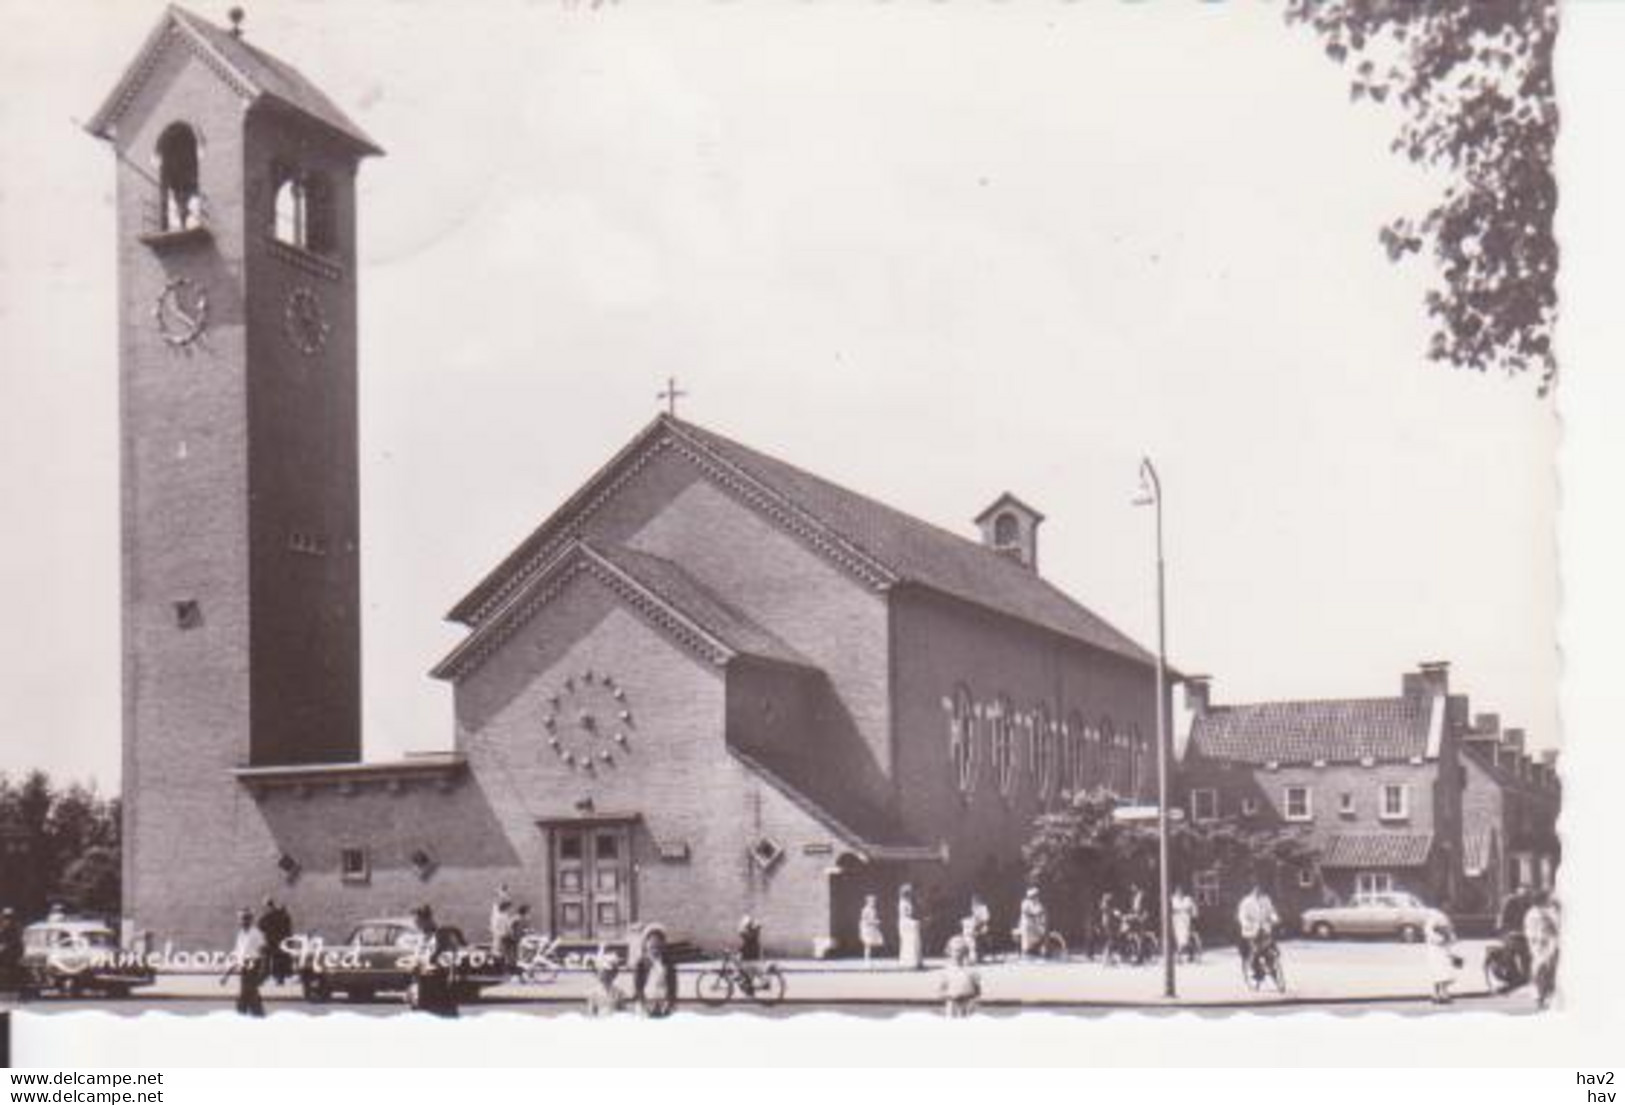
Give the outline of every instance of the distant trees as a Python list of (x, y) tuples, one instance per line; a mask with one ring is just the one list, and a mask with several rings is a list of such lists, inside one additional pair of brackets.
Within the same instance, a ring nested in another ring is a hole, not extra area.
[(1426, 307), (1436, 326), (1428, 352), (1434, 360), (1481, 371), (1494, 367), (1513, 375), (1534, 373), (1539, 395), (1548, 394), (1558, 375), (1551, 337), (1555, 320), (1558, 250), (1554, 230), (1557, 190), (1553, 154), (1559, 121), (1552, 60), (1560, 18), (1555, 0), (1287, 0), (1287, 21), (1309, 26), (1320, 36), (1328, 56), (1351, 70), (1350, 98), (1397, 104), (1404, 116), (1392, 150), (1445, 176), (1444, 192), (1437, 205), (1420, 214), (1399, 216), (1381, 231), (1380, 239), (1392, 259), (1427, 251), (1437, 262), (1441, 283), (1427, 294)]
[(69, 911), (117, 916), (121, 905), (120, 864), (120, 804), (117, 798), (102, 798), (94, 788), (79, 784), (57, 785), (44, 772), (34, 771), (17, 780), (0, 773), (0, 905), (14, 907), (26, 921), (44, 913), (51, 902), (61, 902)]

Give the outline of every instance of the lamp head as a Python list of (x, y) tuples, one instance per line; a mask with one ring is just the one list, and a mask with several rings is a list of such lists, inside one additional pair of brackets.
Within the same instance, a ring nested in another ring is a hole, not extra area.
[(1139, 470), (1139, 482), (1137, 490), (1131, 500), (1133, 506), (1147, 506), (1156, 505), (1160, 497), (1160, 482), (1150, 461), (1148, 457), (1142, 460)]

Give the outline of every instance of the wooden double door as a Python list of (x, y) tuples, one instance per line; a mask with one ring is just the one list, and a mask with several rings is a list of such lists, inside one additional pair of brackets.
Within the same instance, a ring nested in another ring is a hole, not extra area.
[(625, 938), (633, 907), (633, 887), (630, 825), (614, 823), (573, 824), (554, 825), (550, 830), (553, 934), (564, 941), (617, 941)]

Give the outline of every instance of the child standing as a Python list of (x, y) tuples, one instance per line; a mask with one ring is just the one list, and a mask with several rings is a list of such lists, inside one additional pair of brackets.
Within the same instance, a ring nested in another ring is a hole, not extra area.
[(981, 985), (979, 973), (971, 964), (970, 947), (962, 937), (953, 937), (947, 945), (947, 961), (940, 987), (945, 1003), (945, 1016), (955, 1019), (967, 1017), (972, 1013), (981, 994)]

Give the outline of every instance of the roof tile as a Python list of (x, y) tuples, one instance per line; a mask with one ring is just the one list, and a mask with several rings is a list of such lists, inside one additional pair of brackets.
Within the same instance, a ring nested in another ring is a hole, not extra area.
[(1319, 861), (1320, 867), (1331, 869), (1413, 867), (1425, 865), (1432, 850), (1433, 834), (1367, 833), (1333, 834), (1328, 839)]
[(1425, 756), (1428, 744), (1429, 700), (1422, 698), (1401, 697), (1362, 699), (1293, 701), (1216, 706), (1196, 718), (1192, 726), (1191, 751), (1203, 758), (1251, 764), (1330, 762), (1357, 762), (1366, 758), (1389, 762)]

